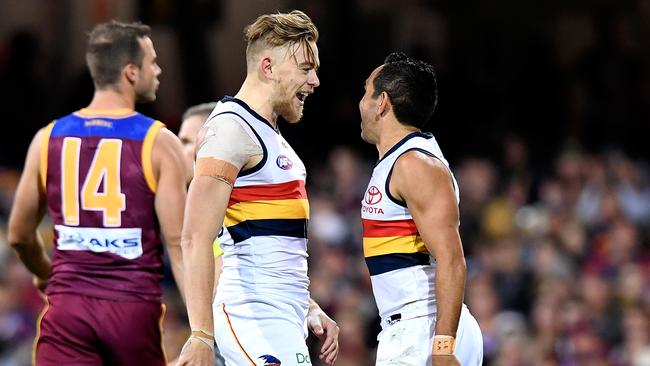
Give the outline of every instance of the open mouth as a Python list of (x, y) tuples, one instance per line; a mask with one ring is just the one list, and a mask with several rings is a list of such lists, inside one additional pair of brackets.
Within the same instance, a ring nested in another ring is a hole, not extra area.
[(308, 95), (308, 93), (306, 92), (300, 92), (296, 93), (296, 96), (301, 103), (301, 104), (305, 104), (304, 103)]

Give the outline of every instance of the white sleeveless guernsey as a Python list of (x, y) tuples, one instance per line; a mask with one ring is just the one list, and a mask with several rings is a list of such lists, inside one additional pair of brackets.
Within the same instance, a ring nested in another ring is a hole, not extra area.
[(255, 167), (240, 173), (235, 182), (224, 220), (224, 224), (232, 240), (220, 242), (223, 249), (223, 270), (219, 280), (216, 303), (228, 303), (230, 299), (258, 301), (278, 300), (293, 305), (303, 319), (308, 306), (307, 245), (307, 228), (309, 209), (305, 187), (306, 171), (304, 164), (278, 131), (243, 102), (227, 96), (219, 102), (209, 119), (222, 115), (238, 121), (253, 140), (259, 143), (264, 153), (262, 161)]
[[(363, 225), (363, 241), (364, 255), (370, 273), (374, 295), (383, 324), (392, 321), (391, 317), (399, 315), (397, 319), (407, 319), (436, 313), (435, 294), (435, 261), (431, 257), (404, 202), (400, 202), (390, 195), (388, 187), (395, 162), (404, 153), (415, 150), (437, 158), (449, 168), (449, 164), (444, 157), (434, 137), (429, 133), (414, 132), (392, 147), (376, 165), (362, 203), (361, 213)], [(457, 183), (452, 173), (452, 179), (457, 201), (459, 199)]]

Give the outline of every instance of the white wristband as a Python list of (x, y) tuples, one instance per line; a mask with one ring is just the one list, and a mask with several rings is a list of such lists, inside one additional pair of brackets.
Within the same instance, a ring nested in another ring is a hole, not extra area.
[(181, 355), (185, 350), (186, 348), (189, 344), (191, 340), (195, 339), (203, 343), (209, 347), (214, 352), (215, 345), (213, 340), (207, 338), (196, 336), (192, 335), (194, 336), (190, 336), (181, 350)]

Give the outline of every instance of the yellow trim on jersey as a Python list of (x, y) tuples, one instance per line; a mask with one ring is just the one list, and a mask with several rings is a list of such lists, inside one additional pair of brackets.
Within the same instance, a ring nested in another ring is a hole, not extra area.
[(157, 189), (157, 182), (153, 170), (152, 158), (151, 158), (153, 146), (156, 137), (158, 132), (165, 125), (159, 121), (155, 121), (151, 126), (148, 131), (144, 139), (142, 147), (142, 163), (145, 180), (147, 184), (151, 191), (155, 193)]
[(125, 117), (136, 113), (134, 110), (129, 108), (109, 109), (95, 109), (83, 108), (76, 112), (85, 116), (100, 116), (121, 117)]
[(160, 344), (164, 360), (165, 366), (168, 362), (168, 360), (164, 345), (163, 334), (164, 334), (163, 327), (164, 320), (166, 313), (166, 306), (163, 302), (161, 305), (162, 310), (160, 318), (158, 323), (159, 327), (160, 335)]
[(45, 306), (38, 318), (37, 320), (36, 327), (36, 335), (34, 339), (32, 355), (32, 364), (35, 365), (36, 363), (36, 355), (38, 342), (40, 337), (41, 329), (41, 323), (43, 318), (46, 314), (49, 309), (50, 304), (47, 296), (45, 296)]
[(222, 255), (224, 254), (224, 253), (223, 249), (219, 246), (219, 242), (218, 238), (213, 241), (213, 254), (215, 258), (217, 258)]
[(241, 202), (229, 207), (227, 210), (224, 222), (227, 227), (233, 226), (247, 220), (278, 219), (309, 219), (309, 205), (307, 199), (289, 199), (287, 200), (265, 200)]
[(45, 127), (43, 135), (40, 142), (41, 146), (40, 157), (40, 179), (42, 191), (45, 192), (46, 190), (47, 177), (48, 157), (49, 139), (55, 122), (53, 121)]
[(429, 253), (421, 237), (413, 235), (413, 236), (386, 237), (374, 238), (363, 238), (364, 257), (368, 257), (398, 253)]

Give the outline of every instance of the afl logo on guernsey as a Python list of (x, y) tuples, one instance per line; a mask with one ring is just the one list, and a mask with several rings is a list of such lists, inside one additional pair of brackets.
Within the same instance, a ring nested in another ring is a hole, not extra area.
[(382, 195), (379, 189), (375, 186), (370, 186), (366, 193), (364, 200), (368, 205), (372, 205), (376, 204), (380, 202), (382, 198)]
[(293, 163), (287, 156), (283, 155), (279, 155), (276, 161), (277, 166), (284, 170), (289, 170), (293, 167)]

